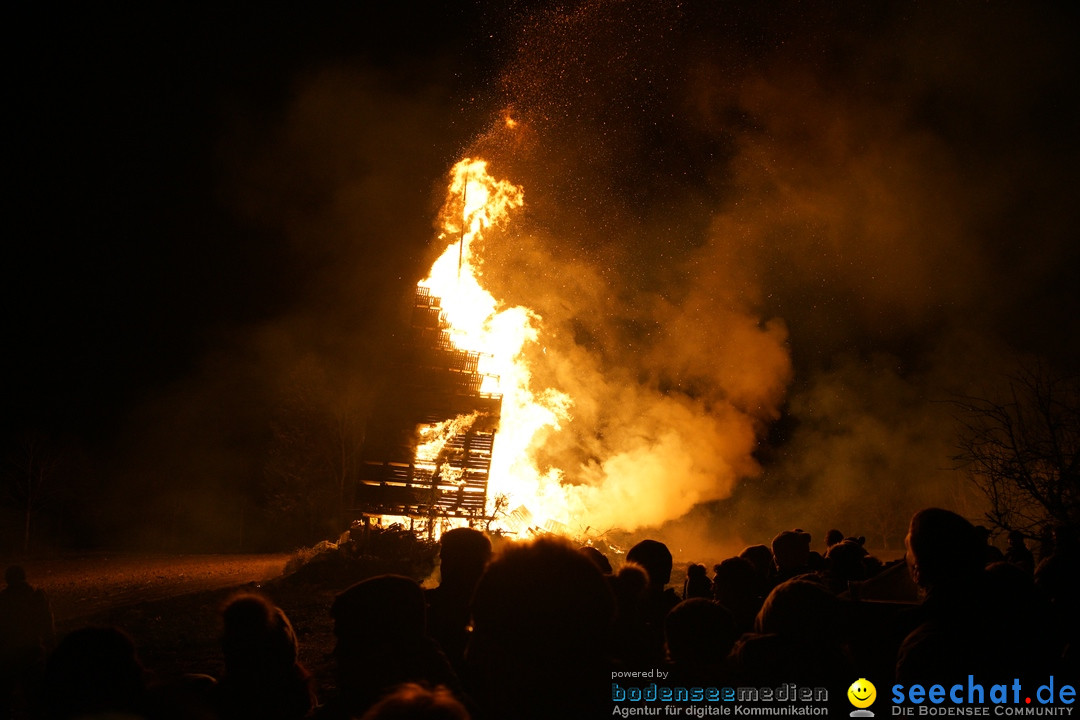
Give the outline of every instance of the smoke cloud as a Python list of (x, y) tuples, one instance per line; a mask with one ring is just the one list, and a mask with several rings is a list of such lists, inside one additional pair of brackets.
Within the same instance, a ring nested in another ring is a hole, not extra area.
[[(196, 347), (172, 382), (140, 389), (112, 458), (120, 476), (117, 505), (141, 487), (180, 521), (213, 525), (233, 543), (250, 498), (285, 502), (266, 477), (309, 472), (280, 461), (273, 448), (305, 446), (304, 458), (328, 457), (318, 438), (361, 438), (380, 413), (375, 398), (393, 384), (412, 289), (442, 250), (434, 225), (450, 167), (462, 157), (483, 157), (492, 175), (524, 187), (525, 205), (506, 229), (481, 243), (483, 282), (500, 302), (529, 308), (541, 317), (539, 341), (527, 350), (536, 391), (551, 387), (573, 398), (569, 421), (537, 438), (529, 452), (540, 471), (558, 470), (577, 511), (565, 522), (575, 531), (641, 530), (668, 540), (683, 556), (733, 550), (798, 525), (820, 538), (832, 526), (894, 548), (913, 509), (937, 503), (977, 517), (980, 508), (952, 466), (951, 393), (987, 393), (1026, 354), (1069, 368), (1080, 358), (1080, 298), (1072, 288), (1078, 257), (1073, 175), (1076, 165), (1075, 10), (1012, 4), (682, 2), (627, 1), (493, 4), (469, 34), (420, 28), (405, 9), (386, 38), (356, 11), (373, 49), (348, 53), (347, 21), (327, 56), (314, 52), (279, 72), (289, 79), (270, 98), (228, 92), (213, 121), (216, 214), (202, 238), (202, 216), (181, 226), (196, 250), (175, 253), (216, 284), (213, 295), (192, 283), (177, 309), (190, 305)], [(235, 64), (237, 87), (279, 48), (269, 41), (254, 60)], [(297, 428), (328, 428), (305, 437)]]
[[(1075, 267), (1076, 251), (1068, 243), (1067, 163), (1057, 155), (1076, 107), (1063, 74), (1069, 47), (1051, 17), (1015, 7), (785, 9), (774, 13), (745, 6), (584, 3), (536, 14), (523, 22), (500, 87), (513, 128), (500, 119), (469, 148), (527, 191), (526, 224), (485, 250), (486, 279), (498, 298), (535, 309), (544, 319), (544, 353), (534, 357), (536, 381), (573, 397), (572, 420), (534, 449), (539, 463), (562, 469), (585, 505), (576, 521), (596, 528), (653, 526), (690, 515), (702, 539), (762, 542), (784, 527), (804, 527), (820, 538), (833, 525), (895, 549), (913, 510), (935, 503), (978, 517), (981, 508), (952, 464), (955, 428), (947, 400), (958, 392), (989, 392), (1024, 354), (1075, 358), (1076, 342), (1060, 335), (1077, 303), (1063, 298), (1063, 267)], [(701, 504), (735, 496), (708, 511)]]

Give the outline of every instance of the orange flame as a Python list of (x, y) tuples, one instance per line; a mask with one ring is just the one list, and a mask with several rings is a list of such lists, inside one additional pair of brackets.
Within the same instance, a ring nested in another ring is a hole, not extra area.
[(471, 244), (488, 229), (506, 224), (512, 211), (524, 205), (523, 189), (505, 180), (497, 180), (488, 174), (486, 160), (464, 159), (455, 165), (442, 214), (444, 232), (440, 237), (451, 242), (420, 284), (441, 298), (441, 306), (450, 325), (451, 337), (458, 348), (482, 353), (478, 371), (488, 376), (480, 392), (502, 392), (503, 404), (489, 478), (489, 499), (504, 495), (511, 508), (528, 508), (501, 519), (509, 531), (523, 532), (533, 520), (560, 525), (568, 519), (568, 508), (556, 473), (544, 477), (529, 460), (528, 449), (537, 433), (545, 428), (558, 429), (561, 422), (567, 420), (572, 402), (567, 395), (551, 388), (535, 393), (531, 387), (531, 372), (521, 353), (526, 344), (537, 341), (541, 317), (525, 307), (503, 307), (481, 284)]

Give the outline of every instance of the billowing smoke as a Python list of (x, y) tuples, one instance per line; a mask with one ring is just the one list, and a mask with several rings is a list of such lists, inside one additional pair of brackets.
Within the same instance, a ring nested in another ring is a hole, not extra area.
[[(570, 529), (649, 528), (688, 554), (764, 540), (794, 525), (820, 536), (832, 525), (894, 547), (912, 509), (938, 503), (975, 517), (979, 509), (953, 465), (952, 392), (987, 393), (1024, 353), (1074, 366), (1078, 355), (1074, 183), (1077, 107), (1071, 76), (1077, 61), (1072, 11), (1012, 4), (624, 2), (495, 5), (471, 40), (497, 38), (477, 52), (479, 73), (458, 55), (424, 51), (411, 61), (318, 62), (293, 75), (281, 107), (231, 105), (220, 142), (220, 199), (232, 215), (243, 254), (230, 254), (237, 296), (251, 284), (254, 313), (201, 330), (213, 351), (171, 388), (144, 400), (129, 441), (174, 488), (191, 476), (207, 487), (247, 481), (265, 495), (266, 474), (311, 473), (258, 453), (316, 440), (292, 430), (341, 419), (379, 421), (371, 400), (393, 380), (394, 352), (412, 288), (441, 251), (433, 228), (449, 168), (462, 157), (485, 157), (493, 175), (524, 187), (526, 205), (508, 228), (480, 247), (485, 284), (503, 303), (528, 307), (543, 318), (539, 342), (528, 350), (535, 389), (554, 388), (572, 397), (571, 420), (538, 438), (530, 452), (541, 470), (557, 469), (583, 507)], [(240, 498), (228, 515), (244, 516)]]
[[(1057, 155), (1076, 102), (1067, 96), (1066, 44), (1051, 19), (1016, 9), (788, 8), (784, 13), (709, 4), (623, 3), (587, 3), (535, 14), (523, 23), (501, 87), (513, 128), (501, 118), (470, 149), (527, 190), (527, 224), (485, 250), (486, 279), (497, 297), (535, 309), (546, 321), (535, 378), (573, 397), (572, 420), (535, 447), (537, 460), (563, 470), (588, 501), (581, 524), (632, 529), (682, 517), (695, 506), (704, 535), (762, 541), (784, 527), (805, 527), (820, 537), (831, 525), (895, 548), (912, 510), (937, 503), (977, 517), (981, 509), (952, 462), (955, 428), (948, 399), (958, 392), (988, 393), (1022, 353), (1075, 355), (1075, 341), (1058, 337), (1076, 308), (1061, 268), (1074, 266), (1077, 252), (1068, 244), (1066, 161)], [(707, 512), (700, 505), (735, 493), (731, 502)]]
[[(695, 505), (727, 496), (737, 481), (760, 472), (752, 453), (769, 420), (776, 419), (790, 373), (783, 323), (759, 320), (735, 298), (724, 302), (722, 288), (714, 292), (721, 305), (714, 306), (708, 288), (686, 287), (678, 298), (629, 294), (623, 283), (606, 279), (589, 264), (572, 262), (542, 249), (548, 239), (525, 230), (511, 238), (491, 240), (486, 252), (484, 277), (498, 297), (530, 307), (543, 317), (537, 344), (527, 349), (535, 389), (552, 388), (570, 397), (569, 420), (535, 438), (530, 452), (542, 475), (559, 474), (569, 499), (572, 517), (558, 519), (576, 532), (640, 528), (682, 516)], [(689, 333), (696, 342), (684, 342)]]

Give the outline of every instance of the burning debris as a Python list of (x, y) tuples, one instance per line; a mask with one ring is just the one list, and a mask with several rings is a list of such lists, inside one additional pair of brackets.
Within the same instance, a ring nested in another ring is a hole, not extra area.
[[(537, 403), (529, 389), (529, 373), (520, 356), (523, 345), (536, 338), (537, 316), (524, 308), (503, 308), (482, 285), (471, 243), (486, 229), (504, 223), (509, 211), (524, 204), (522, 189), (488, 175), (485, 161), (466, 159), (455, 166), (443, 215), (443, 239), (453, 239), (415, 291), (404, 383), (385, 404), (395, 407), (379, 418), (379, 427), (368, 435), (355, 503), (362, 515), (399, 522), (434, 537), (445, 527), (464, 524), (491, 523), (498, 508), (488, 500), (488, 484), (494, 465), (505, 495), (509, 466), (521, 457), (538, 428), (556, 424), (559, 410)], [(500, 465), (494, 448), (496, 432), (507, 447)]]
[(323, 541), (312, 547), (298, 550), (286, 565), (285, 574), (289, 582), (320, 584), (342, 587), (366, 578), (382, 574), (396, 574), (410, 577), (419, 582), (430, 576), (437, 564), (438, 545), (397, 524), (381, 527), (355, 523), (353, 528), (343, 534), (337, 542)]
[[(416, 288), (408, 352), (399, 365), (405, 372), (366, 435), (364, 470), (355, 494), (358, 514), (382, 517), (436, 537), (446, 527), (467, 524), (521, 536), (551, 533), (582, 538), (618, 528), (631, 531), (682, 516), (696, 504), (725, 496), (736, 479), (760, 472), (752, 453), (762, 421), (773, 416), (789, 370), (782, 324), (769, 323), (710, 340), (717, 347), (704, 358), (711, 373), (715, 358), (732, 356), (734, 367), (725, 366), (726, 390), (705, 396), (669, 391), (610, 369), (562, 332), (541, 342), (542, 316), (525, 306), (507, 307), (482, 284), (499, 285), (478, 253), (495, 247), (485, 232), (505, 225), (512, 211), (524, 205), (522, 188), (489, 175), (484, 160), (466, 159), (454, 166), (442, 215), (444, 251)], [(763, 388), (746, 389), (746, 377), (758, 377), (764, 366), (769, 377)], [(528, 232), (514, 241), (529, 243)], [(672, 321), (672, 332), (684, 326)]]
[(392, 518), (434, 536), (439, 523), (477, 523), (486, 517), (487, 489), (495, 433), (498, 426), (502, 396), (482, 389), (486, 376), (479, 371), (479, 353), (456, 347), (438, 297), (433, 297), (427, 287), (419, 286), (415, 294), (409, 350), (408, 384), (397, 391), (393, 400), (399, 406), (396, 416), (379, 418), (390, 430), (374, 435), (375, 442), (368, 442), (356, 492), (356, 504), (365, 517)]

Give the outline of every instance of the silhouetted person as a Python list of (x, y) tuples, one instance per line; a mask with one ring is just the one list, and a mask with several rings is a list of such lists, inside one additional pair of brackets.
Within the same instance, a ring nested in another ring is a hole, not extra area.
[(762, 545), (756, 545), (745, 548), (738, 556), (747, 560), (754, 567), (756, 579), (756, 591), (762, 600), (767, 596), (775, 583), (774, 577), (775, 565), (772, 552), (768, 546)]
[(1005, 553), (1005, 560), (1023, 569), (1030, 574), (1034, 573), (1035, 564), (1033, 553), (1026, 546), (1024, 535), (1019, 531), (1014, 530), (1009, 532), (1008, 537), (1008, 546)]
[[(672, 555), (665, 544), (656, 540), (646, 539), (633, 546), (627, 554), (626, 561), (640, 566), (645, 569), (648, 575), (650, 588), (663, 592), (670, 581), (673, 564)], [(667, 589), (667, 597), (673, 600), (672, 606), (678, 602), (678, 598), (671, 589)]]
[(839, 529), (830, 529), (826, 534), (825, 539), (826, 547), (826, 551), (838, 543), (844, 541), (844, 535)]
[(440, 539), (440, 586), (425, 591), (428, 633), (440, 646), (457, 673), (461, 674), (470, 618), (470, 603), (473, 591), (491, 557), (491, 542), (482, 532), (469, 528), (455, 528), (444, 533)]
[(582, 554), (593, 562), (604, 575), (609, 576), (613, 574), (613, 569), (607, 557), (599, 550), (592, 546), (582, 546), (579, 550)]
[(662, 662), (664, 655), (664, 632), (663, 623), (667, 613), (681, 600), (674, 589), (666, 587), (670, 581), (673, 564), (672, 554), (664, 543), (649, 538), (639, 542), (627, 552), (626, 561), (640, 566), (646, 570), (649, 580), (642, 603), (643, 623), (642, 631), (644, 635), (640, 646), (643, 650), (643, 656), (634, 659), (639, 662)]
[(230, 600), (223, 611), (224, 630), (221, 642), (226, 670), (216, 689), (216, 703), (222, 719), (263, 718), (270, 720), (298, 720), (306, 716), (315, 705), (312, 678), (298, 660), (297, 640), (291, 624), (283, 611), (261, 596), (246, 593)]
[(991, 533), (989, 529), (982, 525), (978, 525), (974, 528), (981, 539), (984, 546), (984, 566), (996, 562), (1004, 561), (1004, 555), (999, 549), (991, 544)]
[(714, 566), (713, 598), (730, 612), (738, 635), (751, 631), (757, 614), (760, 609), (764, 599), (759, 593), (759, 579), (751, 562), (743, 557), (729, 558)]
[(810, 687), (843, 687), (854, 670), (843, 649), (845, 634), (842, 621), (841, 601), (820, 584), (804, 578), (796, 578), (777, 585), (766, 599), (755, 621), (755, 632), (741, 637), (732, 652), (732, 663), (737, 683), (746, 686), (767, 686), (778, 679)]
[(611, 677), (607, 646), (614, 608), (611, 591), (599, 570), (568, 543), (543, 537), (530, 543), (509, 547), (491, 563), (477, 587), (473, 605), (473, 631), (466, 657), (478, 683), (472, 690), (485, 718), (537, 719), (606, 717), (612, 711), (602, 689), (598, 693), (597, 682)]
[(609, 577), (609, 583), (615, 599), (616, 608), (613, 628), (613, 655), (628, 666), (637, 666), (649, 661), (655, 651), (649, 644), (646, 617), (646, 593), (648, 586), (648, 576), (644, 568), (632, 563), (625, 563), (614, 576)]
[(724, 684), (726, 659), (738, 635), (730, 612), (714, 601), (704, 598), (690, 598), (677, 604), (665, 619), (666, 647), (670, 670), (669, 684), (705, 687)]
[(830, 590), (838, 594), (847, 590), (850, 582), (858, 582), (866, 579), (867, 571), (865, 560), (867, 552), (861, 544), (850, 540), (845, 540), (830, 546), (825, 558), (825, 569), (823, 575), (825, 583)]
[(427, 635), (424, 593), (416, 582), (403, 576), (382, 575), (359, 582), (339, 594), (331, 607), (336, 645), (334, 650), (338, 695), (329, 699), (318, 714), (319, 718), (339, 718), (362, 715), (384, 695), (400, 684), (410, 682), (450, 687), (453, 692), (460, 692), (460, 684), (446, 657), (436, 643)]
[(986, 682), (1025, 676), (1027, 668), (1003, 636), (995, 631), (1001, 609), (993, 607), (984, 569), (987, 545), (982, 534), (967, 520), (947, 510), (932, 508), (919, 511), (912, 517), (906, 539), (908, 565), (913, 579), (925, 594), (921, 609), (921, 622), (903, 641), (898, 654), (896, 670), (897, 681), (907, 684), (924, 682), (946, 684), (964, 679), (970, 673)]
[(414, 683), (407, 683), (400, 686), (369, 709), (360, 720), (470, 720), (470, 715), (466, 709), (446, 687), (437, 687), (433, 691)]
[(772, 541), (772, 552), (776, 569), (775, 579), (778, 583), (806, 573), (812, 572), (815, 568), (811, 566), (810, 535), (799, 530), (793, 530), (780, 532)]
[(0, 594), (0, 719), (15, 707), (25, 708), (41, 681), (46, 655), (54, 643), (54, 619), (48, 599), (44, 592), (29, 585), (24, 569), (20, 566), (10, 566), (5, 573), (6, 587)]
[(844, 540), (847, 542), (853, 542), (863, 549), (863, 557), (862, 561), (864, 577), (868, 579), (880, 573), (887, 566), (881, 560), (865, 549), (866, 540), (865, 536), (860, 536), (856, 537), (849, 537)]
[(684, 600), (692, 598), (704, 598), (711, 599), (712, 593), (712, 584), (707, 575), (707, 571), (705, 566), (700, 564), (692, 563), (687, 567), (687, 575), (684, 584), (683, 596)]
[(114, 720), (142, 717), (145, 687), (143, 667), (139, 661), (134, 643), (128, 635), (118, 629), (105, 627), (89, 627), (73, 631), (60, 642), (48, 660), (45, 680), (46, 716), (51, 720), (62, 720), (100, 716)]

